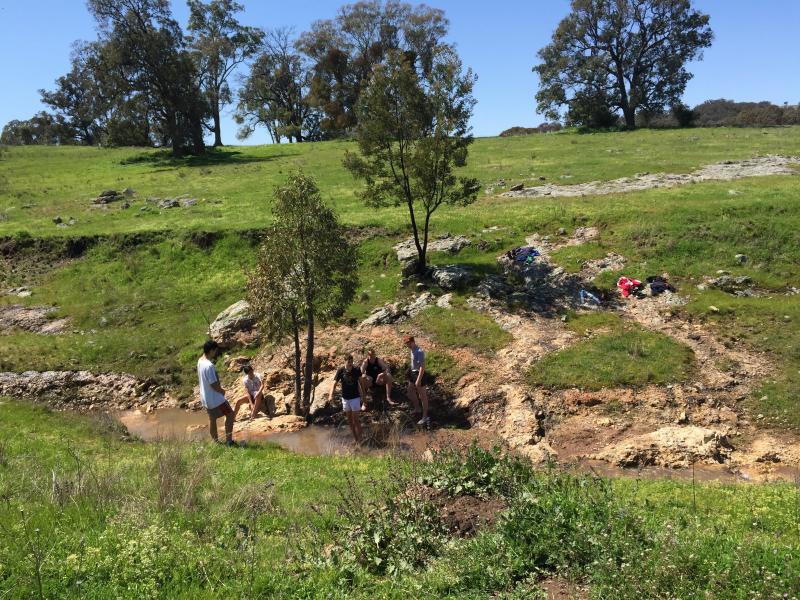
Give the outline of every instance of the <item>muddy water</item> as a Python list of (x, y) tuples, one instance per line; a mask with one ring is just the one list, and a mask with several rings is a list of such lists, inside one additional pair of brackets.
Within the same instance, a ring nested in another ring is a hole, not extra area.
[[(237, 432), (233, 435), (237, 441), (260, 442), (271, 442), (298, 454), (318, 456), (348, 455), (357, 452), (383, 455), (395, 452), (421, 454), (430, 448), (435, 449), (469, 444), (474, 441), (487, 448), (498, 442), (495, 437), (480, 430), (454, 429), (439, 429), (431, 431), (407, 431), (396, 435), (380, 448), (361, 447), (356, 450), (348, 428), (311, 425), (299, 431), (269, 433)], [(203, 411), (194, 412), (175, 408), (163, 408), (147, 414), (137, 410), (124, 411), (114, 414), (115, 418), (128, 429), (129, 433), (145, 441), (173, 440), (188, 441), (208, 439), (207, 418)], [(218, 428), (220, 436), (224, 433), (221, 421)]]
[(175, 408), (164, 408), (147, 414), (138, 410), (132, 410), (115, 413), (114, 417), (125, 426), (131, 435), (146, 441), (155, 441), (167, 439), (176, 440), (189, 440), (200, 439), (208, 435), (207, 431), (208, 419), (204, 412), (196, 412)]
[[(478, 429), (438, 429), (431, 431), (407, 431), (395, 436), (386, 446), (379, 448), (362, 447), (355, 448), (349, 430), (345, 427), (334, 427), (313, 425), (295, 432), (257, 433), (236, 433), (235, 438), (240, 441), (273, 443), (295, 453), (312, 456), (337, 456), (359, 454), (385, 455), (395, 453), (421, 455), (427, 450), (465, 446), (474, 442), (486, 449), (499, 444), (499, 439), (489, 432)], [(565, 467), (580, 473), (593, 473), (600, 476), (614, 478), (637, 478), (645, 480), (666, 480), (729, 483), (776, 481), (800, 481), (800, 469), (779, 465), (766, 474), (747, 469), (733, 470), (727, 465), (714, 465), (698, 464), (692, 469), (672, 469), (660, 467), (645, 467), (641, 469), (620, 468), (602, 461), (584, 459)], [(135, 410), (116, 413), (115, 418), (126, 427), (131, 434), (145, 441), (172, 440), (208, 440), (207, 417), (203, 411), (194, 412), (175, 408), (163, 408), (148, 414)]]

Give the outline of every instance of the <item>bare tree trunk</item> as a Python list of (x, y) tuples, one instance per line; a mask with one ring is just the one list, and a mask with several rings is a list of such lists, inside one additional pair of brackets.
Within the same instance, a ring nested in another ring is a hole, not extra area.
[(214, 131), (214, 147), (218, 147), (223, 145), (221, 138), (221, 125), (219, 105), (216, 103), (214, 103), (213, 111)]
[(313, 306), (309, 301), (307, 309), (307, 328), (306, 351), (304, 370), (303, 405), (304, 415), (309, 416), (311, 392), (313, 388), (313, 368), (314, 346), (314, 321)]
[(292, 312), (292, 322), (294, 346), (295, 380), (295, 393), (294, 412), (297, 416), (301, 414), (301, 352), (299, 334), (299, 324), (296, 313)]

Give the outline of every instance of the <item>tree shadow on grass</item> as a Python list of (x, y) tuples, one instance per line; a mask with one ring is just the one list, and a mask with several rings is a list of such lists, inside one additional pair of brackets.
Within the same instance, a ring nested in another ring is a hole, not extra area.
[(166, 149), (153, 151), (148, 150), (120, 161), (120, 165), (147, 164), (157, 167), (167, 168), (190, 167), (204, 167), (231, 164), (244, 164), (260, 162), (266, 162), (298, 154), (296, 151), (291, 150), (267, 156), (258, 156), (244, 153), (240, 150), (230, 149), (215, 149), (211, 148), (201, 155), (191, 155), (183, 157), (173, 157), (171, 151)]

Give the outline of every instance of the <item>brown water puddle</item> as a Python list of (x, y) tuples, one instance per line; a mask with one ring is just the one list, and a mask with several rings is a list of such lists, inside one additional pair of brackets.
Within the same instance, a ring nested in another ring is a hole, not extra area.
[[(356, 454), (387, 455), (398, 453), (420, 456), (429, 450), (463, 447), (473, 443), (487, 449), (501, 444), (499, 438), (490, 432), (478, 428), (468, 429), (442, 428), (429, 431), (404, 431), (391, 437), (381, 448), (365, 446), (356, 449), (348, 428), (312, 425), (299, 431), (267, 433), (240, 432), (235, 434), (236, 441), (274, 443), (289, 451), (308, 456), (338, 456)], [(733, 471), (729, 465), (698, 464), (692, 469), (672, 469), (660, 467), (645, 467), (641, 469), (620, 468), (603, 461), (583, 459), (565, 467), (569, 470), (612, 478), (637, 478), (647, 480), (666, 480), (729, 483), (780, 481), (800, 481), (800, 469), (779, 465), (766, 474), (744, 468)], [(145, 441), (173, 440), (186, 441), (202, 441), (208, 439), (207, 418), (203, 411), (191, 411), (175, 408), (163, 408), (148, 414), (135, 410), (116, 413), (115, 418), (127, 428), (129, 433)], [(222, 423), (218, 429), (222, 436)]]
[[(312, 425), (298, 431), (266, 433), (262, 432), (235, 432), (234, 439), (247, 442), (270, 442), (296, 453), (311, 456), (331, 456), (368, 453), (378, 455), (397, 453), (423, 454), (428, 449), (434, 450), (451, 447), (465, 446), (474, 442), (485, 448), (490, 448), (499, 442), (495, 436), (479, 429), (437, 429), (430, 431), (405, 431), (391, 436), (382, 447), (363, 446), (356, 448), (349, 430), (346, 426), (337, 427)], [(204, 411), (191, 411), (175, 408), (163, 408), (149, 413), (133, 410), (116, 413), (114, 417), (127, 428), (130, 434), (145, 441), (177, 440), (182, 441), (200, 441), (208, 439), (208, 420)], [(218, 426), (219, 435), (224, 434), (221, 419)], [(365, 422), (364, 427), (368, 428), (370, 424)]]

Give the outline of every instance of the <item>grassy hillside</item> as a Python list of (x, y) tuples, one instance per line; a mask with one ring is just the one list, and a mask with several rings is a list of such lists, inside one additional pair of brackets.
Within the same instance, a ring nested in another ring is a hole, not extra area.
[[(269, 221), (271, 191), (293, 168), (302, 167), (317, 178), (324, 195), (350, 226), (372, 226), (361, 231), (361, 288), (346, 318), (361, 319), (373, 308), (408, 292), (399, 288), (399, 267), (390, 246), (408, 233), (402, 208), (366, 209), (356, 197), (357, 185), (340, 164), (347, 142), (224, 148), (205, 157), (174, 160), (155, 150), (33, 147), (5, 149), (0, 164), (0, 235), (13, 250), (12, 258), (1, 259), (0, 286), (30, 285), (34, 295), (25, 299), (0, 295), (0, 303), (52, 304), (73, 323), (67, 334), (47, 337), (19, 331), (0, 336), (0, 369), (90, 368), (96, 370), (121, 370), (158, 378), (187, 391), (191, 381), (186, 375), (204, 335), (207, 318), (243, 296), (247, 268), (253, 260), (255, 237), (250, 233)], [(567, 269), (576, 269), (581, 261), (617, 251), (628, 259), (625, 273), (639, 277), (668, 271), (693, 302), (685, 309), (731, 339), (771, 353), (780, 367), (753, 399), (756, 409), (789, 424), (800, 425), (796, 388), (800, 388), (800, 327), (800, 296), (783, 295), (788, 286), (800, 286), (800, 196), (797, 177), (777, 176), (581, 198), (500, 199), (498, 186), (467, 208), (443, 208), (434, 216), (433, 233), (464, 234), (481, 241), (454, 257), (433, 254), (432, 261), (467, 263), (483, 273), (497, 271), (495, 257), (533, 232), (553, 235), (557, 229), (595, 224), (601, 231), (598, 241), (560, 251), (555, 258)], [(800, 128), (706, 129), (577, 135), (570, 134), (480, 139), (472, 146), (467, 170), (489, 187), (502, 177), (508, 186), (521, 181), (568, 183), (625, 176), (644, 171), (687, 171), (708, 163), (769, 153), (800, 154)], [(751, 277), (765, 296), (748, 299), (694, 289), (697, 282), (721, 269)], [(127, 211), (114, 202), (106, 211), (90, 207), (90, 199), (104, 189), (131, 187), (138, 193)], [(144, 201), (148, 196), (169, 197), (184, 194), (199, 199), (194, 207), (159, 210)], [(570, 357), (558, 385), (581, 385), (587, 374), (571, 366), (585, 364), (588, 354)], [(431, 316), (419, 322), (444, 340), (463, 334)], [(73, 260), (64, 248), (80, 237), (89, 249)], [(58, 229), (52, 217), (75, 218), (77, 224)], [(611, 290), (618, 273), (605, 273), (598, 282)], [(740, 266), (733, 256), (745, 252), (751, 260)], [(503, 339), (488, 340), (491, 349)]]
[[(541, 582), (556, 577), (581, 584), (588, 597), (611, 599), (646, 598), (791, 598), (800, 594), (799, 490), (790, 484), (732, 485), (622, 479), (613, 482), (587, 476), (533, 471), (527, 463), (474, 448), (437, 455), (433, 463), (374, 457), (316, 458), (298, 456), (269, 445), (235, 449), (199, 444), (144, 443), (123, 440), (113, 426), (84, 417), (57, 414), (2, 399), (0, 428), (0, 595), (16, 598), (331, 598), (505, 598), (546, 598)], [(461, 515), (464, 506), (488, 508), (496, 521), (471, 536), (460, 536), (438, 517), (438, 501)]]
[[(249, 147), (227, 147), (210, 152), (207, 156), (173, 160), (163, 151), (125, 148), (111, 149), (76, 147), (14, 147), (6, 149), (0, 161), (0, 236), (26, 231), (34, 236), (106, 234), (171, 229), (196, 229), (209, 230), (257, 228), (268, 221), (271, 192), (294, 168), (303, 168), (317, 179), (324, 196), (336, 206), (344, 221), (350, 224), (403, 226), (405, 214), (400, 210), (368, 210), (357, 200), (354, 180), (340, 165), (345, 150), (357, 150), (349, 141)], [(471, 149), (466, 174), (479, 178), (486, 187), (503, 178), (509, 186), (519, 182), (538, 181), (539, 176), (556, 183), (573, 183), (629, 176), (642, 171), (686, 172), (705, 164), (769, 153), (800, 154), (800, 128), (750, 129), (719, 129), (701, 130), (643, 131), (585, 135), (539, 135), (523, 137), (477, 139)], [(119, 190), (131, 186), (138, 194), (130, 210), (120, 210), (117, 202), (106, 211), (90, 208), (91, 200), (106, 188)], [(198, 199), (198, 204), (188, 209), (140, 210), (147, 197), (165, 198), (183, 195)], [(76, 225), (61, 231), (51, 221), (57, 216), (77, 219)]]

